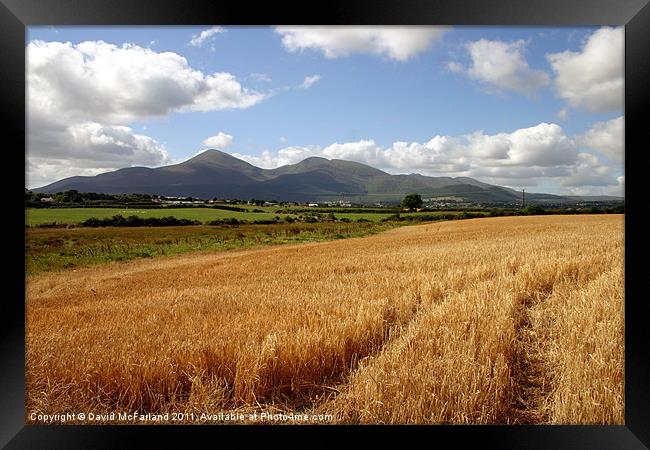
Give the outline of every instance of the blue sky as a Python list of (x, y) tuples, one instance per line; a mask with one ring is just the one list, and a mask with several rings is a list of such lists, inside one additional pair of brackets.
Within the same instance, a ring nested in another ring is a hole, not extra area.
[[(28, 129), (27, 178), (29, 187), (39, 186), (69, 175), (90, 175), (133, 165), (156, 166), (182, 161), (209, 147), (217, 147), (259, 166), (270, 167), (295, 162), (312, 155), (358, 160), (393, 173), (421, 173), (436, 176), (467, 176), (512, 187), (556, 193), (621, 195), (624, 185), (622, 127), (623, 34), (621, 29), (576, 28), (470, 27), (388, 29), (237, 27), (202, 27), (37, 27), (28, 29), (27, 44)], [(153, 78), (161, 87), (153, 92), (145, 87)]]

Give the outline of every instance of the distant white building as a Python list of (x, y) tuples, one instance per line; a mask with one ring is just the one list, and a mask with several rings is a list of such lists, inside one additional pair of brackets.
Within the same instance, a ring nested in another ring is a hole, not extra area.
[(320, 205), (317, 203), (309, 203), (308, 206), (311, 207), (317, 207)]
[(339, 206), (342, 207), (350, 207), (351, 205), (351, 203), (347, 201), (341, 200), (337, 201), (328, 201), (324, 202), (325, 205), (331, 207)]

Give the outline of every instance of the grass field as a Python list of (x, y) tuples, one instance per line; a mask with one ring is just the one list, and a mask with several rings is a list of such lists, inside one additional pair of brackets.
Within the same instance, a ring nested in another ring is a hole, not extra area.
[[(217, 219), (235, 218), (239, 220), (253, 221), (258, 220), (270, 220), (277, 216), (286, 218), (290, 214), (276, 214), (277, 207), (259, 207), (247, 206), (250, 212), (244, 212), (207, 208), (171, 208), (149, 209), (105, 208), (30, 208), (26, 210), (26, 225), (33, 226), (55, 222), (59, 224), (75, 224), (90, 218), (108, 218), (117, 215), (127, 216), (133, 215), (145, 218), (150, 217), (158, 218), (172, 216), (181, 219), (199, 220), (204, 223)], [(371, 221), (378, 221), (391, 215), (378, 213), (335, 213), (336, 218), (347, 218), (351, 220), (365, 219)], [(326, 210), (314, 209), (314, 213), (322, 213)], [(254, 213), (253, 208), (265, 211)], [(296, 217), (301, 214), (309, 213), (297, 213), (290, 216)]]
[(133, 215), (141, 217), (150, 217), (159, 218), (169, 216), (206, 222), (211, 220), (229, 218), (236, 218), (240, 220), (265, 220), (272, 219), (277, 215), (272, 212), (255, 213), (206, 208), (171, 208), (149, 209), (111, 208), (43, 208), (37, 209), (31, 208), (26, 210), (26, 223), (31, 226), (53, 222), (65, 224), (72, 223), (78, 223), (90, 218), (106, 218), (118, 215), (126, 216)]
[[(397, 228), (369, 237), (231, 252), (184, 255), (36, 274), (28, 278), (26, 303), (27, 421), (42, 423), (32, 415), (70, 412), (184, 414), (179, 422), (161, 415), (163, 423), (227, 423), (228, 419), (200, 416), (205, 412), (242, 413), (240, 422), (250, 423), (249, 413), (305, 414), (309, 423), (543, 423), (622, 424), (624, 419), (623, 388), (624, 291), (623, 215), (581, 215), (490, 218), (443, 222)], [(101, 419), (95, 423), (130, 423), (134, 421)]]
[(395, 223), (359, 223), (326, 222), (322, 223), (286, 223), (258, 225), (250, 224), (235, 226), (122, 227), (82, 228), (29, 228), (26, 232), (26, 269), (28, 276), (39, 272), (75, 268), (97, 264), (174, 255), (191, 252), (220, 251), (269, 245), (314, 242), (370, 235), (397, 226)]

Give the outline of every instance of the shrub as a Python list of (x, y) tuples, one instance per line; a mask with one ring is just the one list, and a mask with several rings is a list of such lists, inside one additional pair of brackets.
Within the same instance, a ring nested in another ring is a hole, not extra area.
[(227, 218), (223, 219), (217, 219), (209, 221), (205, 224), (213, 226), (222, 225), (237, 225), (246, 223), (246, 221), (241, 220), (241, 221), (235, 218)]
[(65, 225), (55, 222), (50, 222), (46, 223), (42, 223), (35, 226), (38, 228), (53, 228), (62, 227)]
[(382, 222), (395, 221), (403, 221), (405, 220), (398, 212), (397, 214), (393, 214), (383, 219), (382, 218)]
[(171, 216), (159, 218), (144, 218), (133, 215), (126, 217), (120, 215), (116, 215), (110, 218), (89, 218), (81, 223), (81, 227), (107, 227), (111, 226), (116, 227), (168, 226), (198, 225), (202, 222), (201, 221), (182, 218), (181, 219)]
[(522, 212), (526, 215), (541, 215), (546, 213), (544, 209), (540, 205), (536, 205), (532, 204), (524, 208)]
[(484, 215), (479, 213), (465, 212), (460, 213), (462, 214), (457, 215), (457, 218), (460, 219), (466, 219), (479, 218), (484, 217)]

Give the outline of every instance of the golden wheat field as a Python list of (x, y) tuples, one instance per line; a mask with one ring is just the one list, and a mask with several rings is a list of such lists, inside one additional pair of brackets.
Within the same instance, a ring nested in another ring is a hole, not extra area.
[(485, 218), (402, 227), (373, 236), (320, 243), (209, 254), (176, 256), (40, 274), (26, 279), (26, 343), (27, 421), (40, 424), (53, 414), (87, 414), (84, 423), (130, 423), (150, 413), (154, 423), (213, 423), (262, 421), (275, 423), (470, 424), (623, 424), (624, 417), (624, 219), (622, 214)]

